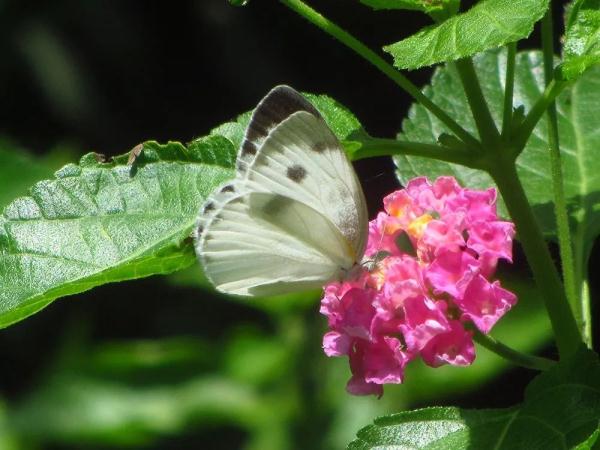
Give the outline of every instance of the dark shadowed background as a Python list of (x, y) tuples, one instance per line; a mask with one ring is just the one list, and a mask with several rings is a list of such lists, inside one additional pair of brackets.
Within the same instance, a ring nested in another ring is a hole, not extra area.
[[(292, 312), (217, 298), (194, 285), (194, 272), (178, 277), (158, 277), (106, 286), (56, 302), (33, 317), (0, 332), (0, 410), (16, 419), (18, 448), (76, 449), (130, 446), (151, 449), (216, 448), (333, 448), (382, 411), (437, 403), (427, 395), (403, 397), (405, 386), (393, 387), (382, 401), (349, 398), (343, 389), (349, 373), (345, 361), (329, 361), (321, 354), (319, 338), (325, 324), (315, 301), (290, 308)], [(118, 156), (146, 139), (188, 141), (250, 109), (272, 87), (283, 82), (305, 92), (326, 93), (349, 108), (372, 136), (395, 137), (412, 100), (370, 65), (274, 0), (253, 0), (244, 8), (231, 7), (226, 0), (205, 0), (170, 2), (143, 1), (58, 0), (51, 2), (0, 1), (0, 136), (31, 152), (55, 169), (89, 151)], [(310, 4), (375, 48), (399, 40), (430, 22), (426, 15), (410, 12), (374, 12), (352, 0), (314, 0)], [(536, 374), (525, 370), (495, 368), (487, 379), (472, 385), (438, 390), (438, 403), (472, 407), (505, 407), (521, 400), (523, 386)], [(381, 198), (397, 187), (390, 159), (375, 158), (356, 164), (373, 214), (380, 206)], [(245, 394), (219, 385), (219, 380), (230, 378), (251, 385), (258, 405), (283, 419), (272, 427), (255, 424), (250, 418), (214, 405)], [(279, 355), (267, 361), (261, 380), (247, 381), (253, 365), (261, 366), (262, 348)], [(426, 84), (433, 71), (423, 70), (407, 74), (419, 86)], [(64, 408), (65, 420), (56, 426), (44, 418), (59, 415)], [(195, 395), (200, 400), (183, 412), (176, 409)], [(197, 391), (188, 386), (195, 380), (214, 380)], [(325, 382), (327, 365), (335, 365), (338, 374)], [(522, 47), (538, 45), (538, 30)], [(363, 417), (352, 419), (353, 409), (364, 409)], [(562, 5), (555, 1), (559, 30)], [(81, 405), (68, 416), (67, 409), (81, 400)], [(81, 383), (78, 394), (66, 389)], [(86, 395), (97, 396), (85, 404)]]

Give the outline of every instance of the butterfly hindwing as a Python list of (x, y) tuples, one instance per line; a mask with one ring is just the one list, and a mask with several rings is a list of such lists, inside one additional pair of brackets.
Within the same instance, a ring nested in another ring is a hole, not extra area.
[(348, 264), (343, 251), (344, 239), (330, 222), (319, 213), (308, 206), (289, 198), (267, 193), (248, 192), (230, 197), (207, 222), (197, 242), (197, 249), (206, 274), (218, 290), (239, 295), (272, 295), (300, 289), (316, 288), (337, 275), (344, 264)]

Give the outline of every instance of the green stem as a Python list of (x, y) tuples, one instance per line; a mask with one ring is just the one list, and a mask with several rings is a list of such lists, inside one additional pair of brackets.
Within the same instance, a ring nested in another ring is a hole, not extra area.
[[(582, 306), (578, 298), (575, 276), (575, 267), (568, 218), (564, 187), (560, 149), (556, 105), (553, 100), (548, 106), (547, 112), (548, 126), (548, 138), (555, 211), (563, 277), (566, 295), (580, 330), (583, 331), (583, 319)], [(553, 31), (551, 8), (542, 19), (542, 41), (544, 60), (544, 69), (545, 81), (547, 86), (553, 81), (554, 66)]]
[(581, 287), (581, 291), (580, 295), (583, 313), (583, 328), (582, 332), (584, 340), (589, 349), (593, 348), (592, 331), (592, 326), (591, 307), (589, 286), (587, 276), (582, 280)]
[(472, 60), (469, 57), (455, 62), (456, 67), (469, 103), (483, 145), (489, 148), (498, 142), (499, 134), (481, 88)]
[(507, 53), (506, 74), (505, 83), (504, 104), (503, 109), (502, 136), (507, 136), (510, 129), (512, 119), (513, 105), (514, 82), (516, 51), (516, 42), (507, 44)]
[(362, 147), (353, 154), (353, 160), (357, 160), (377, 156), (408, 155), (421, 156), (458, 164), (473, 168), (482, 168), (478, 160), (473, 153), (465, 149), (459, 149), (444, 147), (438, 145), (401, 141), (393, 139), (370, 138), (363, 142)]
[(567, 301), (559, 275), (555, 267), (539, 226), (528, 202), (522, 185), (518, 177), (514, 161), (507, 153), (496, 153), (496, 157), (489, 168), (489, 172), (496, 183), (517, 229), (519, 237), (538, 287), (542, 295), (553, 329), (557, 345), (561, 358), (567, 357), (575, 352), (581, 342), (581, 336), (571, 310)]
[(279, 0), (285, 5), (348, 47), (376, 67), (426, 108), (450, 129), (459, 138), (469, 147), (479, 148), (480, 144), (478, 140), (462, 127), (444, 111), (423, 94), (418, 87), (372, 50), (353, 36), (329, 20), (300, 0)]
[(516, 151), (516, 157), (524, 148), (535, 127), (541, 118), (546, 112), (548, 107), (563, 90), (567, 87), (568, 83), (565, 81), (558, 81), (555, 79), (549, 83), (539, 99), (533, 106), (521, 124), (512, 137), (513, 147)]
[(548, 369), (555, 365), (555, 361), (546, 358), (529, 355), (522, 353), (511, 348), (496, 340), (490, 336), (484, 334), (477, 330), (474, 330), (474, 341), (483, 347), (518, 366), (543, 371)]

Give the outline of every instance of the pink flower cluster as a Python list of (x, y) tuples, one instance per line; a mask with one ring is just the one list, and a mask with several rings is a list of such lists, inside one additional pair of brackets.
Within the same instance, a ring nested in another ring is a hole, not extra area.
[(320, 311), (327, 317), (330, 330), (323, 338), (324, 351), (329, 356), (348, 355), (352, 374), (347, 386), (349, 392), (357, 395), (374, 394), (382, 396), (384, 383), (402, 383), (405, 365), (419, 355), (428, 366), (436, 367), (446, 364), (465, 366), (473, 362), (475, 354), (470, 327), (474, 327), (487, 334), (494, 325), (516, 302), (516, 296), (501, 287), (499, 281), (490, 281), (500, 258), (511, 261), (514, 224), (497, 219), (495, 189), (480, 191), (462, 188), (453, 177), (440, 177), (432, 184), (425, 178), (415, 178), (405, 188), (384, 197), (384, 210), (369, 225), (369, 236), (364, 263), (342, 281), (325, 285)]

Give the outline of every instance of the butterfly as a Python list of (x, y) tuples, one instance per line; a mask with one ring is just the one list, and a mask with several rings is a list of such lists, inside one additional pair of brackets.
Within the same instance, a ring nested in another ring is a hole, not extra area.
[(207, 277), (218, 290), (225, 293), (249, 296), (267, 296), (322, 287), (326, 282), (343, 276), (362, 260), (368, 235), (368, 217), (365, 198), (356, 174), (339, 141), (316, 108), (292, 87), (282, 85), (274, 88), (261, 100), (252, 115), (236, 159), (236, 177), (209, 196), (201, 209), (195, 233), (195, 250)]

